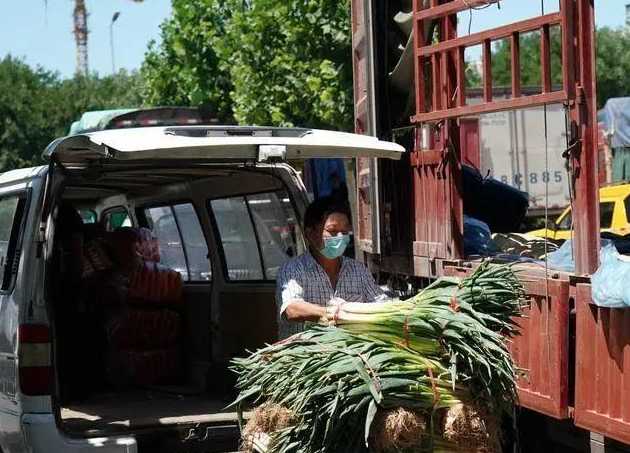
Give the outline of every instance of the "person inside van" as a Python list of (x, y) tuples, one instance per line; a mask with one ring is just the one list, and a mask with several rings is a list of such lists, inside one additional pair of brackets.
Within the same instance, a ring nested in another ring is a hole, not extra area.
[(285, 262), (278, 273), (276, 297), (279, 310), (279, 335), (281, 339), (303, 330), (303, 322), (308, 321), (314, 322), (327, 321), (327, 306), (348, 302), (362, 302), (367, 303), (385, 299), (385, 295), (365, 266), (357, 261), (342, 255), (350, 242), (351, 223), (346, 208), (331, 197), (315, 200), (306, 210), (304, 221), (304, 232), (308, 247), (308, 251), (302, 255)]

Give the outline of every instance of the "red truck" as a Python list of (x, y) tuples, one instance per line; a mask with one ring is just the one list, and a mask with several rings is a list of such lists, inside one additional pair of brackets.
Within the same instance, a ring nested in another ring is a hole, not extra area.
[[(464, 219), (462, 166), (466, 153), (466, 119), (495, 112), (561, 104), (566, 109), (567, 173), (573, 195), (575, 272), (553, 271), (541, 265), (517, 264), (531, 301), (522, 322), (522, 335), (511, 344), (512, 355), (521, 372), (518, 378), (524, 451), (626, 451), (630, 446), (630, 310), (599, 308), (592, 303), (590, 276), (597, 268), (600, 243), (598, 201), (598, 127), (596, 117), (594, 0), (560, 0), (557, 11), (476, 33), (458, 35), (458, 15), (498, 2), (494, 0), (352, 0), (353, 52), (356, 131), (404, 144), (408, 152), (401, 162), (387, 162), (367, 159), (357, 159), (358, 223), (358, 243), (370, 268), (403, 287), (419, 285), (443, 275), (466, 275), (480, 262), (464, 254)], [(540, 89), (534, 93), (521, 89), (521, 39), (532, 32), (540, 36)], [(500, 40), (509, 41), (511, 81), (508, 98), (493, 99), (493, 43)], [(480, 46), (482, 102), (468, 103), (466, 49)], [(561, 83), (552, 83), (552, 40), (559, 30)], [(542, 128), (530, 132), (542, 134)]]

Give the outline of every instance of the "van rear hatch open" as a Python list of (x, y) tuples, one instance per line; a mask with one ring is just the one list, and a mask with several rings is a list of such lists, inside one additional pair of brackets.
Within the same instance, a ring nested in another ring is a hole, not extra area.
[(68, 170), (85, 168), (91, 165), (110, 166), (119, 163), (131, 164), (152, 161), (209, 161), (230, 163), (245, 162), (270, 162), (278, 160), (293, 160), (315, 158), (351, 158), (362, 157), (399, 159), (405, 150), (398, 144), (379, 140), (375, 137), (339, 132), (311, 129), (226, 126), (184, 126), (180, 127), (163, 127), (111, 130), (61, 138), (51, 143), (44, 152), (44, 157), (51, 158)]

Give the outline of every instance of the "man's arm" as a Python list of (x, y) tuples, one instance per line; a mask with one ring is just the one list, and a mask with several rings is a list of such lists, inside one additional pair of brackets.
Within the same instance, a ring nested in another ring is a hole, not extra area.
[(307, 302), (302, 299), (293, 299), (287, 303), (284, 309), (284, 314), (287, 320), (294, 322), (303, 322), (305, 321), (318, 322), (326, 320), (326, 307)]
[(326, 319), (326, 308), (322, 306), (304, 301), (304, 293), (301, 281), (303, 277), (297, 270), (289, 265), (285, 264), (280, 271), (277, 280), (277, 298), (279, 309), (280, 320), (284, 320), (297, 323), (307, 321), (318, 322)]

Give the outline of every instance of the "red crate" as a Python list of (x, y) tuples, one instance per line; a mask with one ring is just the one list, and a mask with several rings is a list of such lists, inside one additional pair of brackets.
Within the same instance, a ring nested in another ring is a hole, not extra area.
[(576, 330), (576, 384), (575, 407), (575, 424), (585, 429), (598, 433), (630, 445), (630, 310), (601, 308), (591, 304), (591, 286), (587, 284), (578, 284), (576, 294), (577, 321)]

